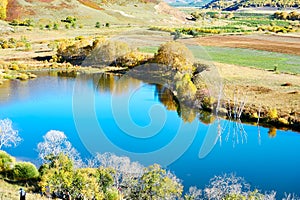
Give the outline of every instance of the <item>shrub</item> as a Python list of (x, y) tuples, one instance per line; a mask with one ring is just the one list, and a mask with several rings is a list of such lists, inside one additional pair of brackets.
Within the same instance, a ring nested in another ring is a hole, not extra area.
[(18, 20), (14, 19), (13, 21), (9, 23), (10, 25), (15, 26), (27, 26), (29, 27), (34, 25), (34, 21), (31, 19), (26, 19), (23, 21)]
[(65, 24), (65, 28), (68, 29), (70, 29), (70, 25), (69, 24)]
[(100, 28), (101, 27), (101, 23), (100, 22), (96, 22), (95, 26), (96, 28)]
[(67, 18), (60, 21), (62, 22), (71, 23), (69, 24), (76, 22), (77, 20), (77, 18), (72, 16), (67, 16), (69, 17), (65, 17)]
[(120, 41), (107, 41), (101, 42), (101, 40), (98, 41), (100, 42), (95, 42), (93, 45), (94, 50), (92, 52), (87, 58), (84, 62), (84, 65), (105, 65), (116, 66), (118, 58), (119, 58), (129, 53), (131, 50), (128, 44)]
[(72, 22), (71, 24), (72, 28), (76, 28), (76, 22)]
[(27, 42), (25, 44), (25, 51), (29, 51), (32, 50), (32, 46), (31, 43)]
[(47, 24), (46, 26), (45, 24), (45, 28), (50, 30), (52, 26), (51, 24)]
[(282, 124), (287, 125), (289, 125), (288, 119), (287, 121), (285, 118), (279, 118), (278, 121), (279, 122)]
[(7, 153), (3, 151), (0, 150), (0, 174), (4, 173), (2, 172), (8, 172), (6, 171), (12, 170), (13, 166), (13, 165), (15, 162), (15, 158), (11, 156)]
[(59, 24), (58, 23), (54, 23), (53, 26), (53, 30), (58, 30), (59, 26)]
[(116, 60), (117, 67), (118, 66), (132, 68), (136, 66), (140, 65), (146, 62), (147, 59), (144, 54), (143, 54), (139, 52), (130, 52), (120, 57)]
[(0, 3), (0, 19), (6, 19), (6, 7), (7, 9), (8, 0), (1, 0)]
[(28, 180), (37, 178), (39, 175), (39, 173), (36, 167), (32, 163), (26, 162), (18, 162), (14, 167), (12, 174), (12, 178), (15, 180)]
[(278, 116), (277, 109), (275, 108), (271, 108), (268, 113), (268, 117), (270, 120), (274, 120), (278, 118)]

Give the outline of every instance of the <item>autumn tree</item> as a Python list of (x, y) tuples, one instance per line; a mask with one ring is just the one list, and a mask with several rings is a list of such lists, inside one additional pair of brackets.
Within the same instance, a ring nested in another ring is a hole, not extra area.
[(97, 168), (80, 168), (82, 169), (77, 169), (74, 174), (74, 178), (73, 178), (71, 190), (73, 195), (79, 197), (77, 196), (81, 196), (88, 199), (96, 198), (97, 199), (102, 199), (104, 198), (104, 194), (98, 192), (100, 187), (99, 182), (97, 176)]
[(12, 125), (12, 121), (9, 119), (3, 119), (5, 120), (0, 120), (0, 150), (3, 146), (10, 147), (13, 145), (16, 146), (21, 140), (21, 139), (18, 134), (18, 131), (13, 129)]
[(109, 40), (107, 41), (101, 42), (96, 46), (94, 46), (94, 48), (90, 55), (87, 57), (83, 63), (83, 65), (89, 65), (87, 66), (96, 65), (115, 66), (117, 62), (117, 59), (125, 55), (131, 51), (131, 50), (128, 44), (120, 41)]
[(139, 187), (140, 185), (140, 189), (139, 193), (136, 193), (134, 198), (142, 199), (147, 200), (174, 199), (180, 198), (183, 191), (183, 187), (182, 185), (176, 177), (172, 173), (168, 172), (164, 169), (161, 168), (158, 164), (154, 164), (145, 169), (145, 171), (143, 175), (140, 180)]
[(183, 44), (179, 42), (173, 41), (172, 42), (168, 42), (164, 44), (162, 44), (158, 50), (157, 54), (155, 54), (155, 59), (157, 63), (165, 65), (181, 72), (185, 72), (190, 73), (192, 72), (193, 68), (194, 57), (191, 51)]
[(7, 8), (8, 0), (1, 0), (0, 3), (0, 21), (2, 18), (2, 20), (6, 19), (6, 15), (7, 9), (6, 11)]
[(39, 185), (42, 191), (46, 193), (46, 188), (50, 188), (51, 194), (52, 192), (58, 194), (66, 190), (70, 190), (72, 185), (74, 173), (74, 165), (71, 159), (67, 156), (61, 153), (57, 155), (56, 156), (52, 155), (45, 157), (45, 158), (48, 162), (42, 165), (39, 170), (41, 174)]
[(175, 83), (177, 94), (178, 94), (178, 98), (182, 101), (192, 100), (196, 98), (195, 97), (197, 90), (196, 86), (195, 86), (191, 80), (191, 76), (189, 74), (185, 74), (183, 75), (179, 73), (177, 73), (175, 77), (176, 85)]

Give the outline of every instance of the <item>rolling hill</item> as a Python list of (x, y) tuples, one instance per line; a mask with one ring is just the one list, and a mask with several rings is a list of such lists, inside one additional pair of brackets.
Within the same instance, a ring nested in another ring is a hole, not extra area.
[(263, 7), (276, 8), (285, 8), (289, 7), (298, 8), (300, 7), (300, 0), (291, 0), (287, 1), (283, 0), (213, 0), (204, 7), (207, 8), (212, 8), (226, 10), (228, 11), (237, 10), (241, 8), (259, 8)]
[(202, 7), (207, 4), (211, 2), (213, 0), (165, 0), (169, 5), (177, 7), (186, 7), (184, 6), (193, 7)]
[(186, 17), (185, 14), (170, 6), (166, 3), (159, 0), (133, 0), (131, 1), (119, 0), (44, 0), (8, 0), (7, 11), (7, 16), (6, 20), (10, 21), (14, 19), (34, 19), (34, 21), (59, 21), (69, 16), (74, 16), (79, 19), (78, 23), (85, 24), (90, 24), (98, 21), (102, 23), (121, 24), (135, 24), (176, 23), (180, 23), (184, 22)]

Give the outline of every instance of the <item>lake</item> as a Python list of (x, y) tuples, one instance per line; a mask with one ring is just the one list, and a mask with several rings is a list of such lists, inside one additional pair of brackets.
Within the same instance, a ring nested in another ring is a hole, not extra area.
[(285, 192), (294, 193), (300, 196), (300, 134), (292, 131), (283, 131), (232, 122), (215, 118), (205, 113), (199, 113), (182, 105), (178, 105), (171, 92), (162, 85), (146, 83), (136, 79), (119, 75), (105, 74), (87, 74), (74, 77), (63, 77), (53, 76), (47, 72), (39, 74), (38, 78), (25, 82), (15, 81), (5, 82), (0, 88), (0, 119), (9, 118), (13, 121), (14, 128), (18, 130), (23, 140), (17, 147), (3, 149), (19, 159), (37, 163), (37, 144), (43, 140), (43, 136), (50, 130), (59, 130), (64, 132), (72, 144), (80, 153), (82, 158), (89, 158), (97, 152), (112, 152), (119, 156), (126, 156), (146, 166), (154, 163), (158, 163), (172, 171), (182, 180), (185, 187), (194, 186), (204, 188), (212, 177), (226, 173), (233, 173), (244, 178), (253, 188), (257, 188), (263, 191), (277, 190), (277, 197), (282, 197)]

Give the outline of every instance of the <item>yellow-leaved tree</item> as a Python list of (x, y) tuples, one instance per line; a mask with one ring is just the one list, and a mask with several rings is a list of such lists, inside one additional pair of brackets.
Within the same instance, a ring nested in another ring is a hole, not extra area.
[(156, 62), (160, 64), (163, 64), (172, 68), (178, 71), (187, 73), (191, 73), (193, 69), (194, 57), (191, 51), (183, 44), (179, 42), (173, 41), (172, 41), (161, 45), (155, 57)]
[(0, 19), (4, 20), (5, 18), (6, 20), (6, 10), (8, 2), (8, 0), (0, 0)]

